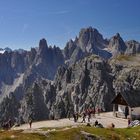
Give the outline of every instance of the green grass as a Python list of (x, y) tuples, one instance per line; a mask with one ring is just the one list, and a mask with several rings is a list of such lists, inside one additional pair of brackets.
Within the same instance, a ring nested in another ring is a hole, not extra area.
[(50, 132), (49, 137), (48, 136), (47, 140), (78, 140), (76, 139), (80, 140), (84, 140), (84, 138), (81, 134), (81, 131), (83, 131), (87, 132), (91, 134), (95, 134), (93, 135), (98, 136), (105, 139), (106, 140), (125, 140), (129, 139), (131, 140), (135, 139), (136, 140), (140, 140), (140, 127), (131, 128), (119, 129), (108, 129), (89, 127), (85, 126), (81, 126), (77, 128), (73, 128), (63, 131), (65, 130), (61, 131), (61, 130), (53, 132)]
[(29, 134), (25, 134), (21, 132), (23, 131), (0, 131), (0, 140), (46, 140), (46, 137), (42, 135), (38, 134), (34, 134), (36, 133), (32, 134), (31, 133)]
[(140, 140), (140, 127), (133, 127), (135, 128), (130, 128), (120, 129), (116, 129), (115, 132), (119, 134), (123, 137), (124, 137), (124, 139), (128, 138), (133, 139), (135, 138), (136, 140)]
[[(40, 134), (27, 134), (21, 132), (23, 131), (0, 131), (0, 140), (85, 140), (84, 136), (81, 133), (81, 131), (84, 131), (104, 139), (105, 140), (140, 140), (140, 127), (130, 128), (120, 129), (122, 128), (117, 129), (113, 129), (97, 128), (84, 126), (80, 126), (76, 128), (73, 128), (69, 127), (69, 129), (65, 130), (63, 129), (65, 128), (61, 128), (59, 129), (53, 128), (52, 129), (56, 129), (57, 131), (55, 131), (49, 132), (47, 137), (44, 136)], [(47, 128), (43, 128), (44, 131), (52, 128)], [(11, 137), (14, 136), (14, 138)]]

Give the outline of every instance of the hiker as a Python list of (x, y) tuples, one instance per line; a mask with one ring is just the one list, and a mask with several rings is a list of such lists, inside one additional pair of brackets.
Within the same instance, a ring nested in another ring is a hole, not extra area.
[(95, 124), (95, 128), (98, 124), (98, 121), (96, 119), (94, 126)]
[(31, 129), (32, 126), (32, 119), (29, 119), (29, 125)]
[(98, 128), (104, 128), (102, 124), (100, 123), (98, 123), (97, 119), (94, 124), (95, 127)]
[(83, 119), (81, 123), (85, 122), (83, 123), (87, 122), (85, 120), (86, 116), (86, 112), (83, 112)]
[(79, 117), (79, 113), (77, 111), (76, 113), (76, 121), (78, 121)]
[(100, 114), (100, 108), (98, 106), (96, 110), (99, 117)]
[(53, 110), (49, 109), (51, 110), (49, 115), (49, 119), (54, 120), (54, 110), (53, 112), (54, 108)]
[(127, 118), (127, 117), (129, 114), (129, 109), (127, 105), (125, 108), (125, 113), (124, 111), (125, 117), (126, 120)]
[(74, 122), (78, 121), (77, 120), (76, 113), (73, 113)]
[(88, 118), (88, 122), (90, 122), (91, 117), (91, 113), (89, 109), (87, 112)]
[(69, 107), (68, 110), (68, 114), (67, 112), (68, 115), (67, 116), (70, 121), (71, 116), (73, 111), (72, 112), (72, 107)]
[(92, 110), (93, 117), (95, 117), (95, 106)]
[(131, 121), (130, 117), (129, 119), (128, 117), (128, 127), (130, 125)]

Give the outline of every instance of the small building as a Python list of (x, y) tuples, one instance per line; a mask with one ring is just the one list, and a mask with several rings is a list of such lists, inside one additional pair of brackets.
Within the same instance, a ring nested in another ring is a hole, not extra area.
[(132, 119), (140, 119), (140, 93), (136, 92), (134, 93), (128, 93), (130, 94), (124, 93), (118, 93), (114, 98), (111, 103), (113, 104), (113, 114), (117, 117), (125, 117), (125, 108), (128, 107), (129, 111), (129, 117)]

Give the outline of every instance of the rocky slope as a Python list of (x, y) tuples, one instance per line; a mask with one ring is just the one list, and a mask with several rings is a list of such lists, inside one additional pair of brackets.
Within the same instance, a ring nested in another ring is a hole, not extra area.
[(66, 112), (67, 108), (71, 106), (76, 111), (82, 112), (84, 110), (89, 107), (93, 107), (97, 106), (102, 107), (103, 111), (107, 111), (111, 110), (111, 107), (109, 102), (107, 101), (110, 100), (114, 95), (112, 82), (113, 80), (112, 74), (111, 76), (111, 71), (110, 67), (107, 62), (103, 60), (99, 57), (93, 55), (79, 61), (73, 65), (71, 67), (67, 68), (62, 67), (58, 69), (54, 82), (56, 86), (57, 90), (57, 95), (56, 102), (62, 103), (66, 106), (68, 106), (64, 112)]
[(140, 55), (138, 54), (134, 56), (122, 55), (118, 56), (116, 59), (112, 59), (110, 62), (110, 64), (112, 68), (112, 73), (114, 73), (115, 77), (113, 81), (113, 85), (114, 87), (115, 93), (122, 92), (124, 92), (128, 94), (136, 94), (140, 92), (140, 62), (139, 64), (140, 59)]
[[(54, 82), (46, 80), (37, 80), (25, 95), (21, 103), (19, 115), (22, 119), (22, 120), (27, 121), (30, 116), (36, 120), (59, 118), (67, 117), (70, 111), (72, 115), (72, 113), (76, 111), (81, 112), (87, 108), (91, 108), (98, 107), (102, 108), (103, 111), (108, 111), (112, 110), (111, 102), (115, 95), (119, 92), (125, 92), (128, 94), (137, 94), (140, 90), (140, 74), (139, 55), (135, 56), (131, 56), (121, 55), (116, 58), (109, 61), (104, 61), (99, 56), (93, 55), (85, 58), (68, 67), (60, 66), (55, 76)], [(131, 63), (136, 60), (135, 64)]]
[(31, 51), (25, 51), (21, 53), (17, 51), (9, 52), (6, 51), (5, 53), (1, 54), (0, 55), (0, 65), (1, 69), (0, 74), (0, 96), (3, 96), (8, 95), (11, 91), (14, 92), (19, 87), (23, 87), (23, 90), (34, 82), (36, 78), (40, 78), (42, 77), (48, 79), (53, 79), (57, 69), (57, 67), (63, 64), (64, 64), (64, 59), (61, 50), (57, 47), (48, 47), (47, 43), (45, 39), (40, 40), (38, 51), (34, 48), (31, 49)]
[[(18, 119), (21, 121), (27, 121), (30, 117), (36, 120), (50, 119), (54, 118), (62, 118), (67, 116), (70, 110), (71, 114), (75, 111), (81, 112), (87, 108), (92, 107), (92, 108), (97, 106), (101, 107), (104, 111), (108, 111), (112, 109), (110, 102), (114, 95), (113, 87), (112, 83), (113, 79), (110, 67), (107, 62), (103, 61), (102, 59), (97, 56), (90, 56), (79, 61), (73, 65), (67, 68), (63, 66), (58, 68), (53, 84), (51, 81), (41, 79), (37, 79), (35, 83), (29, 88), (23, 96), (22, 101), (21, 99), (19, 108), (13, 110), (18, 112)], [(3, 101), (1, 105), (5, 104), (5, 101)], [(4, 109), (7, 109), (6, 104)]]

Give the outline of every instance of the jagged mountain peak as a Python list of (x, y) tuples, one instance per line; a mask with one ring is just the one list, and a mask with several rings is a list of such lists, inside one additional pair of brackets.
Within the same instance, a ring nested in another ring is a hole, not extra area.
[(119, 33), (115, 33), (117, 34), (115, 35), (110, 39), (109, 44), (109, 49), (110, 49), (113, 56), (115, 56), (119, 54), (124, 54), (125, 50), (126, 52), (127, 46), (126, 47), (125, 43)]
[(102, 43), (103, 42), (103, 38), (101, 34), (99, 33), (97, 29), (90, 27), (86, 28), (81, 29), (80, 33), (79, 34), (79, 47), (80, 45), (82, 49), (86, 49), (84, 48), (88, 47), (89, 44), (93, 44), (95, 46), (96, 43)]
[(99, 33), (97, 29), (96, 28), (92, 28), (91, 26), (87, 28), (82, 28), (79, 33), (79, 37), (83, 35), (81, 34), (88, 33), (94, 33), (92, 32), (97, 33)]
[(90, 27), (86, 28), (82, 28), (80, 32), (78, 38), (76, 35), (75, 41), (71, 40), (67, 43), (65, 48), (64, 49), (64, 57), (71, 63), (72, 63), (86, 56), (91, 54), (95, 54), (100, 56), (104, 58), (108, 58), (111, 57), (111, 54), (104, 49), (107, 47), (107, 41), (103, 39), (103, 37), (99, 32), (97, 29)]
[(121, 39), (120, 33), (116, 33), (116, 35), (114, 35), (114, 37), (119, 39), (120, 37)]
[(117, 41), (123, 41), (122, 37), (121, 37), (120, 33), (117, 33), (113, 36), (112, 36), (110, 40)]
[(39, 45), (39, 49), (41, 49), (47, 47), (48, 48), (47, 42), (46, 39), (45, 40), (44, 38), (40, 40)]
[(48, 56), (46, 56), (49, 48), (50, 50), (50, 47), (49, 47), (45, 38), (44, 38), (39, 41), (39, 45), (38, 56), (40, 56), (46, 58)]

